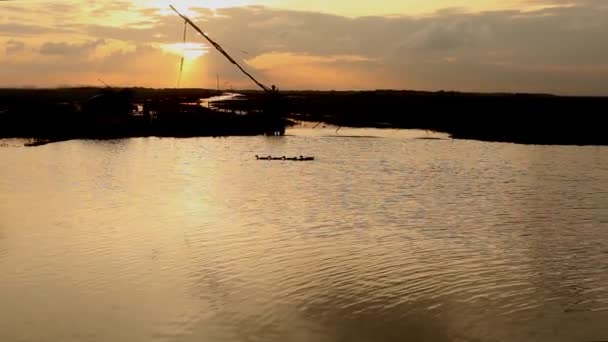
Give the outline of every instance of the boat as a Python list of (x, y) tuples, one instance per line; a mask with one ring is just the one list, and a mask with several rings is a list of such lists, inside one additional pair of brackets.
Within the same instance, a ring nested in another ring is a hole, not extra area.
[(292, 157), (280, 156), (282, 157), (263, 156), (255, 155), (256, 160), (260, 160), (281, 161), (314, 161), (315, 157), (310, 156), (306, 156), (306, 157), (301, 155), (298, 157)]

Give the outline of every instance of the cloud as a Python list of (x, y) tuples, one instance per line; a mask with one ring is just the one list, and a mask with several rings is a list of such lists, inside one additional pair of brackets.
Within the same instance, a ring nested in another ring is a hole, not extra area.
[(44, 55), (86, 55), (90, 53), (100, 46), (105, 44), (105, 39), (99, 39), (94, 41), (88, 41), (80, 44), (76, 43), (72, 43), (60, 42), (59, 43), (51, 42), (44, 43), (39, 50), (40, 53)]
[[(326, 88), (347, 86), (340, 79), (340, 74), (360, 73), (362, 82), (371, 88), (389, 87), (486, 91), (525, 91), (605, 94), (608, 87), (608, 44), (604, 43), (608, 25), (608, 7), (603, 1), (582, 1), (568, 6), (548, 7), (532, 11), (495, 11), (476, 13), (445, 11), (426, 17), (371, 17), (349, 18), (319, 13), (279, 10), (260, 7), (231, 8), (218, 10), (214, 16), (207, 16), (197, 20), (211, 35), (227, 45), (229, 51), (247, 50), (250, 56), (237, 55), (250, 61), (259, 60), (260, 56), (273, 56), (275, 68), (281, 70), (280, 77), (289, 81), (284, 87), (306, 87), (316, 75), (327, 75), (327, 64), (322, 59), (338, 56), (356, 56), (362, 59), (375, 61), (363, 67), (342, 61), (334, 63), (334, 81), (324, 76)], [(167, 33), (172, 25), (176, 31), (178, 23), (169, 23), (167, 18), (159, 18), (156, 28), (166, 33), (163, 39), (179, 35)], [(256, 72), (269, 78), (273, 66), (267, 57), (262, 69), (258, 62)], [(296, 55), (298, 63), (291, 68), (282, 68), (282, 61), (294, 61)], [(298, 71), (297, 67), (307, 70), (306, 74)], [(307, 63), (303, 63), (303, 55), (308, 57)]]
[(291, 53), (270, 53), (261, 55), (247, 61), (249, 66), (256, 69), (265, 79), (281, 85), (288, 85), (297, 83), (301, 89), (327, 89), (330, 84), (331, 88), (348, 89), (364, 89), (369, 88), (370, 83), (377, 83), (383, 81), (377, 77), (382, 65), (376, 60), (365, 58), (358, 56), (344, 55), (322, 56), (289, 54)]
[(26, 45), (24, 42), (11, 39), (12, 40), (7, 41), (5, 45), (6, 45), (5, 52), (6, 50), (6, 54), (12, 54), (20, 52), (25, 50)]
[(65, 2), (48, 3), (44, 4), (44, 11), (48, 11), (48, 13), (63, 13), (72, 12), (75, 5), (75, 4), (67, 2), (63, 1)]
[(0, 23), (0, 36), (21, 36), (41, 34), (48, 32), (49, 28), (44, 26), (15, 23)]
[[(525, 1), (538, 9), (473, 12), (451, 9), (420, 17), (406, 16), (375, 16), (354, 18), (328, 14), (277, 9), (255, 6), (211, 10), (203, 8), (193, 10), (196, 22), (257, 76), (268, 83), (277, 82), (281, 88), (347, 88), (354, 85), (358, 88), (390, 88), (447, 89), (481, 91), (530, 91), (581, 94), (608, 94), (608, 46), (605, 41), (608, 30), (608, 4), (604, 0)], [(129, 71), (120, 62), (143, 59), (147, 62), (133, 65), (135, 69), (149, 68), (148, 72), (154, 73), (156, 67), (167, 68), (168, 76), (177, 56), (167, 55), (157, 48), (161, 45), (180, 42), (183, 22), (177, 16), (161, 14), (158, 10), (130, 7), (139, 19), (120, 26), (100, 23), (67, 22), (56, 28), (80, 33), (79, 42), (45, 42), (38, 51), (47, 57), (87, 56), (105, 41), (119, 41), (138, 48), (138, 53), (119, 51), (100, 58), (94, 67), (109, 73), (124, 73), (125, 80)], [(212, 48), (209, 54), (200, 59), (191, 70), (201, 76), (192, 78), (193, 86), (213, 86), (207, 83), (219, 72), (223, 78), (235, 85), (254, 86)], [(48, 29), (39, 26), (0, 22), (0, 35), (31, 34)], [(126, 4), (120, 1), (110, 1), (91, 9), (108, 15), (115, 11), (123, 11)], [(205, 42), (189, 29), (188, 41)], [(167, 86), (168, 80), (158, 77), (158, 86)]]
[(105, 1), (97, 3), (95, 7), (93, 8), (91, 13), (95, 15), (104, 15), (109, 14), (120, 11), (129, 11), (133, 9), (133, 5), (132, 2), (128, 1), (114, 0), (116, 1)]
[[(80, 52), (86, 54), (86, 58), (80, 58), (76, 55), (36, 55), (10, 59), (3, 62), (3, 66), (0, 70), (0, 77), (6, 85), (15, 86), (29, 85), (33, 84), (42, 86), (73, 85), (98, 85), (97, 79), (101, 78), (110, 84), (118, 86), (127, 86), (170, 87), (174, 86), (177, 76), (179, 57), (171, 54), (166, 53), (157, 47), (141, 44), (128, 49), (117, 49), (106, 55), (92, 54), (81, 48)], [(199, 79), (200, 70), (191, 75)], [(69, 53), (76, 53), (75, 49)]]
[[(219, 41), (236, 50), (245, 50), (255, 55), (273, 52), (320, 55), (359, 55), (369, 57), (389, 57), (393, 55), (405, 56), (453, 52), (484, 57), (488, 51), (510, 51), (513, 56), (522, 58), (540, 54), (571, 55), (568, 44), (575, 44), (583, 49), (577, 49), (575, 58), (582, 55), (604, 57), (602, 45), (587, 41), (591, 38), (598, 43), (608, 28), (608, 10), (598, 1), (587, 1), (581, 6), (550, 8), (529, 12), (509, 11), (474, 13), (465, 13), (454, 11), (442, 11), (435, 15), (421, 18), (413, 17), (371, 17), (349, 18), (319, 13), (279, 10), (256, 6), (221, 9), (210, 15), (205, 15), (195, 21)], [(82, 26), (88, 34), (95, 37), (128, 41), (139, 43), (146, 42), (168, 43), (181, 41), (181, 21), (176, 17), (150, 14), (150, 27), (143, 28), (94, 25)], [(190, 40), (197, 39), (193, 35), (191, 30)], [(593, 49), (593, 44), (600, 49)]]

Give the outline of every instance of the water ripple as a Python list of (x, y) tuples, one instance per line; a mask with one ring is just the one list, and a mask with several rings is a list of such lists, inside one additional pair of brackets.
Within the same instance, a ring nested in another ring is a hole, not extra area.
[[(73, 141), (50, 145), (43, 149), (0, 149), (0, 158), (14, 167), (0, 169), (0, 303), (0, 340), (127, 341), (273, 341), (296, 340), (333, 341), (395, 341), (407, 339), (431, 341), (475, 340), (562, 341), (607, 339), (608, 277), (607, 155), (590, 148), (540, 147), (458, 141), (425, 141), (375, 130), (364, 135), (387, 136), (378, 139), (332, 138), (312, 134), (281, 139), (248, 138), (214, 139), (132, 139), (107, 142)], [(315, 154), (317, 161), (309, 164), (260, 162), (251, 158), (255, 153), (277, 155)]]

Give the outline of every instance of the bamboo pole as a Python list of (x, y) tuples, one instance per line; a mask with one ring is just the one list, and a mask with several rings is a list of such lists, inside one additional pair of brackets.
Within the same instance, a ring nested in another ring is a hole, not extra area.
[(256, 79), (249, 73), (237, 62), (217, 43), (213, 40), (186, 16), (182, 14), (172, 5), (170, 5), (170, 8), (183, 19), (191, 26), (200, 34), (213, 46), (233, 64), (242, 72), (261, 88), (268, 93), (274, 92), (269, 88), (260, 82)]

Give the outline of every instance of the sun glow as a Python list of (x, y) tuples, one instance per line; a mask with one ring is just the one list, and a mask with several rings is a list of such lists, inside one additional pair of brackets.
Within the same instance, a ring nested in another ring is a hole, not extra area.
[[(190, 87), (201, 86), (201, 80), (206, 64), (202, 58), (204, 55), (208, 54), (208, 49), (204, 44), (196, 43), (174, 43), (172, 44), (164, 44), (159, 46), (168, 58), (173, 61), (171, 68), (171, 74), (176, 77), (178, 87)], [(183, 57), (183, 61), (180, 63), (181, 57)]]
[(162, 49), (167, 52), (180, 56), (183, 56), (186, 61), (190, 61), (198, 58), (208, 53), (208, 49), (205, 45), (198, 43), (175, 43), (171, 44), (166, 44), (162, 46)]
[(158, 9), (163, 14), (173, 14), (169, 6), (172, 5), (183, 14), (190, 16), (198, 15), (195, 9), (207, 9), (214, 10), (222, 8), (226, 8), (249, 5), (254, 2), (251, 0), (207, 0), (203, 1), (199, 0), (133, 0), (138, 6)]

